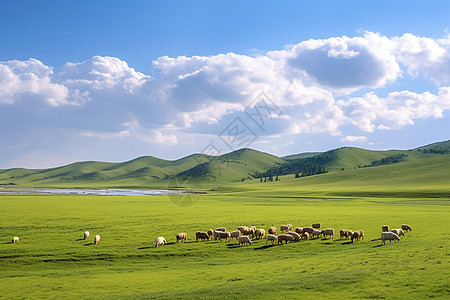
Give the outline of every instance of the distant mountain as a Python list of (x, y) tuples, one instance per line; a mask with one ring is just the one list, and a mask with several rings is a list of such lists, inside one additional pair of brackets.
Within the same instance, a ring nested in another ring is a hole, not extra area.
[(215, 182), (219, 183), (236, 182), (294, 174), (299, 177), (328, 173), (340, 172), (348, 170), (419, 161), (431, 157), (438, 157), (438, 161), (449, 159), (450, 141), (444, 141), (408, 150), (375, 151), (351, 147), (340, 148), (321, 153), (303, 153), (291, 155), (280, 158), (270, 154), (247, 148), (241, 149), (218, 156), (211, 156), (203, 154), (193, 154), (177, 160), (166, 160), (149, 156), (145, 156), (121, 163), (95, 162), (97, 161), (78, 162), (56, 168), (44, 169), (30, 169), (16, 168), (5, 170), (0, 170), (0, 185), (14, 184), (19, 186), (40, 187), (124, 187), (167, 186), (168, 182), (179, 181), (202, 182), (207, 183)]

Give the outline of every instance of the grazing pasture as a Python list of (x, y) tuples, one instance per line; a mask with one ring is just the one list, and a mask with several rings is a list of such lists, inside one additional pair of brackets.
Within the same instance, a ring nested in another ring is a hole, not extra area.
[[(326, 298), (401, 298), (405, 299), (446, 298), (450, 292), (450, 201), (447, 197), (433, 198), (420, 197), (414, 198), (377, 197), (341, 196), (330, 197), (325, 193), (321, 196), (308, 197), (284, 190), (280, 199), (274, 193), (258, 192), (256, 186), (248, 192), (238, 186), (202, 195), (195, 205), (187, 207), (176, 206), (167, 196), (116, 196), (0, 195), (0, 298), (107, 298), (156, 298), (167, 299), (190, 298), (206, 299), (215, 297), (255, 299), (284, 297), (309, 299)], [(334, 238), (320, 238), (273, 246), (264, 239), (254, 239), (251, 246), (240, 247), (237, 241), (195, 241), (195, 232), (221, 227), (231, 231), (242, 225), (266, 229), (284, 224), (292, 224), (294, 228), (308, 226), (319, 221), (326, 228), (364, 230), (365, 238), (354, 243), (335, 234)], [(406, 233), (397, 243), (382, 245), (380, 238), (382, 224), (398, 229), (403, 224), (410, 224), (414, 230)], [(176, 244), (176, 235), (181, 232), (187, 233), (187, 242)], [(161, 236), (166, 238), (168, 244), (155, 248), (155, 239)], [(93, 245), (95, 235), (102, 236), (99, 245)], [(12, 245), (11, 240), (15, 236), (20, 237), (20, 241)], [(82, 234), (89, 230), (90, 235), (85, 241)]]

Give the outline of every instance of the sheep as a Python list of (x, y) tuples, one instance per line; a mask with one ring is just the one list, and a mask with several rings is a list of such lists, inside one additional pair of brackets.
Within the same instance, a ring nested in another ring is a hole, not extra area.
[(321, 231), (322, 235), (326, 238), (326, 236), (331, 236), (331, 238), (334, 238), (334, 229), (332, 228), (327, 228), (329, 229), (325, 229)]
[(247, 236), (239, 236), (238, 243), (239, 241), (239, 246), (243, 245), (246, 246), (247, 244), (252, 245), (252, 243), (251, 239)]
[(350, 230), (343, 229), (341, 230), (340, 231), (340, 238), (341, 240), (344, 236), (347, 239), (351, 238), (351, 237), (353, 234), (354, 233)]
[(404, 231), (401, 229), (392, 229), (391, 232), (392, 232), (399, 236), (404, 236)]
[(13, 237), (13, 240), (12, 238), (11, 243), (15, 243), (19, 241), (19, 237)]
[(256, 230), (255, 234), (256, 238), (261, 239), (265, 237), (265, 230), (263, 229), (256, 229)]
[(244, 226), (238, 226), (238, 230), (244, 235), (244, 231), (247, 231), (248, 229), (248, 227)]
[(100, 235), (96, 235), (94, 238), (94, 245), (98, 244), (100, 240)]
[(320, 230), (314, 230), (312, 234), (313, 239), (314, 237), (319, 238), (322, 233)]
[(84, 240), (86, 240), (89, 236), (89, 231), (85, 231), (84, 234)]
[(294, 238), (292, 235), (286, 234), (282, 234), (278, 235), (278, 244), (283, 244), (283, 242), (284, 240), (286, 245), (288, 241), (291, 242), (295, 239)]
[(181, 242), (185, 242), (187, 238), (187, 234), (185, 233), (180, 233), (176, 235), (176, 242), (181, 241)]
[(214, 230), (213, 235), (214, 240), (217, 240), (218, 239), (220, 234), (222, 231), (218, 231)]
[(266, 246), (269, 240), (270, 241), (272, 242), (273, 245), (273, 243), (278, 241), (278, 239), (276, 235), (272, 234), (268, 234), (267, 237)]
[(389, 242), (391, 243), (393, 239), (395, 242), (400, 240), (399, 236), (393, 232), (392, 231), (390, 232), (382, 232), (381, 235), (381, 239), (383, 244), (385, 244), (385, 241), (387, 240), (391, 241)]
[(155, 247), (160, 247), (158, 246), (166, 245), (167, 243), (164, 237), (158, 237), (156, 240)]
[(203, 241), (208, 240), (209, 242), (210, 238), (210, 237), (207, 232), (197, 231), (196, 234), (196, 241), (198, 242), (199, 238), (200, 239)]
[(303, 232), (306, 232), (311, 236), (314, 231), (314, 229), (310, 227), (303, 227)]
[(219, 230), (218, 234), (219, 240), (222, 241), (222, 239), (226, 239), (228, 241), (232, 240), (231, 239), (231, 233), (226, 231), (227, 232), (220, 232)]
[(402, 224), (401, 227), (402, 230), (406, 231), (410, 230), (408, 231), (412, 231), (412, 229), (410, 225), (406, 224)]
[(300, 235), (298, 233), (290, 231), (289, 231), (285, 234), (288, 234), (292, 236), (296, 242), (300, 240)]
[(382, 232), (389, 232), (389, 225), (382, 225)]
[(316, 223), (312, 224), (312, 228), (316, 229), (320, 229), (321, 227), (321, 223), (317, 222), (319, 223)]
[(213, 232), (215, 232), (211, 229), (210, 228), (207, 232), (207, 233), (209, 237), (210, 240), (213, 236)]
[(360, 230), (356, 231), (352, 234), (351, 238), (352, 244), (354, 240), (364, 239), (364, 234), (363, 230)]
[(268, 234), (276, 235), (277, 233), (277, 228), (275, 227), (270, 227), (268, 230)]
[(308, 232), (303, 232), (302, 236), (301, 236), (303, 240), (309, 240), (310, 235), (309, 234)]
[(233, 231), (230, 233), (230, 237), (231, 239), (235, 238), (237, 241), (239, 237), (241, 232), (238, 230), (235, 231)]
[(224, 232), (226, 231), (226, 228), (224, 227), (219, 227), (221, 228), (216, 228), (215, 231), (219, 231)]
[(295, 232), (301, 235), (303, 232), (303, 227), (296, 227)]
[(255, 232), (256, 230), (254, 226), (252, 226), (248, 228), (248, 231), (246, 235), (248, 235), (252, 237), (253, 239), (255, 236)]

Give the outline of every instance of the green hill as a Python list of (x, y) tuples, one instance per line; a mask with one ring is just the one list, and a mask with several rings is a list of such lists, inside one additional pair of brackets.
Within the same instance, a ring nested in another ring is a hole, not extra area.
[[(401, 177), (393, 177), (389, 180), (397, 181), (404, 177), (405, 182), (417, 180), (422, 177), (433, 178), (437, 176), (450, 177), (447, 162), (449, 158), (450, 141), (445, 141), (409, 150), (399, 150), (377, 151), (351, 147), (344, 147), (321, 153), (302, 153), (280, 158), (270, 154), (247, 148), (242, 149), (218, 156), (211, 156), (203, 154), (193, 154), (177, 160), (167, 160), (146, 156), (120, 163), (99, 162), (91, 161), (74, 163), (56, 168), (44, 169), (29, 169), (17, 168), (0, 171), (0, 185), (14, 184), (20, 187), (89, 187), (93, 188), (122, 187), (166, 188), (170, 182), (182, 180), (195, 184), (200, 183), (213, 186), (220, 184), (246, 181), (260, 182), (260, 178), (273, 178), (277, 176), (289, 178), (294, 178), (294, 173), (298, 177), (309, 177), (320, 178), (320, 182), (340, 182), (352, 174), (359, 174), (353, 180), (359, 181), (363, 178), (377, 179), (384, 170), (399, 170)], [(315, 181), (303, 181), (309, 184)], [(324, 174), (320, 177), (312, 175)], [(434, 169), (426, 168), (433, 165)]]

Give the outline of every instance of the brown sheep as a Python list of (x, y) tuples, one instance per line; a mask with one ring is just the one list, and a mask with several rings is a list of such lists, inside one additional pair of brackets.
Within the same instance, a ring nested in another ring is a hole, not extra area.
[(294, 241), (298, 242), (296, 241), (300, 241), (300, 235), (298, 233), (290, 231), (289, 231), (286, 233), (292, 236), (293, 236), (294, 240)]
[(292, 235), (286, 234), (282, 234), (278, 235), (278, 244), (283, 244), (283, 242), (284, 240), (286, 245), (288, 241), (291, 242), (295, 239), (294, 238)]
[(402, 224), (401, 227), (402, 230), (407, 231), (412, 231), (412, 229), (410, 225), (406, 224)]
[(331, 238), (334, 238), (334, 229), (332, 228), (327, 228), (329, 229), (325, 229), (321, 231), (321, 232), (324, 237), (325, 239), (326, 237), (327, 236), (331, 236)]
[(231, 233), (226, 231), (227, 232), (218, 232), (219, 234), (219, 239), (221, 242), (223, 238), (224, 239), (228, 241), (228, 243), (231, 239)]
[(302, 237), (303, 240), (309, 240), (309, 239), (310, 236), (308, 232), (303, 232)]
[(265, 230), (263, 229), (256, 229), (256, 230), (255, 234), (256, 238), (261, 239), (265, 237)]
[(210, 238), (210, 237), (207, 232), (205, 232), (197, 231), (196, 234), (196, 241), (198, 242), (199, 238), (200, 239), (203, 241), (208, 240), (209, 242)]
[(301, 235), (303, 232), (303, 227), (296, 227), (295, 232)]
[(364, 239), (364, 231), (362, 230), (357, 230), (359, 231), (355, 231), (351, 237), (351, 238), (352, 244), (354, 240)]
[(181, 242), (185, 242), (187, 238), (187, 234), (185, 233), (180, 233), (176, 235), (176, 242), (181, 241)]
[(270, 227), (268, 230), (268, 234), (276, 235), (277, 233), (277, 228), (275, 227)]
[(313, 225), (312, 223), (312, 228), (316, 229), (320, 229), (321, 227), (321, 223), (314, 223)]
[(286, 232), (291, 230), (292, 229), (292, 225), (290, 224), (286, 224), (288, 225), (281, 225), (280, 227), (280, 231), (282, 232)]
[(236, 231), (232, 231), (230, 234), (230, 238), (233, 239), (234, 237), (237, 241), (239, 237), (241, 232), (238, 230), (234, 230)]
[(314, 229), (310, 227), (303, 227), (303, 232), (306, 232), (311, 236), (315, 229)]
[(238, 226), (238, 229), (241, 233), (242, 234), (244, 235), (244, 231), (247, 231), (248, 229), (248, 227), (244, 226)]
[(389, 232), (389, 225), (382, 225), (382, 232)]
[(351, 237), (353, 234), (354, 233), (350, 230), (343, 229), (341, 230), (340, 231), (340, 239), (344, 238), (345, 237), (347, 239), (351, 238)]
[(209, 237), (209, 239), (212, 239), (214, 231), (211, 229), (210, 228), (207, 232), (207, 233)]

